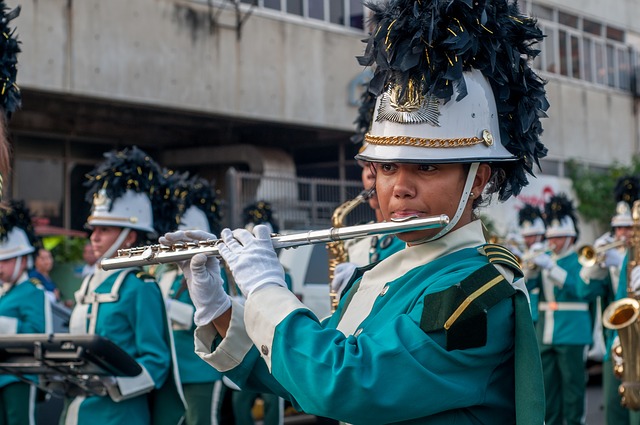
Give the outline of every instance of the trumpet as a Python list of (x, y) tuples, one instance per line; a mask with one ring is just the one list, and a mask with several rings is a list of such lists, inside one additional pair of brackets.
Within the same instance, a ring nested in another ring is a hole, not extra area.
[(525, 270), (525, 269), (532, 270), (538, 266), (532, 261), (539, 255), (547, 253), (551, 253), (551, 248), (545, 243), (543, 244), (533, 244), (536, 245), (540, 245), (540, 246), (530, 250), (521, 257), (516, 256), (517, 259), (522, 269)]
[(590, 267), (603, 262), (605, 253), (610, 250), (624, 246), (628, 243), (625, 239), (620, 239), (613, 242), (596, 247), (589, 245), (584, 245), (578, 249), (578, 262), (584, 267)]
[[(303, 245), (332, 242), (368, 236), (392, 234), (444, 227), (449, 223), (449, 218), (446, 214), (436, 216), (420, 218), (413, 216), (387, 222), (349, 226), (282, 235), (275, 234), (270, 238), (274, 248), (290, 248)], [(195, 242), (178, 243), (170, 246), (158, 244), (118, 250), (115, 257), (101, 260), (100, 267), (104, 270), (110, 270), (154, 264), (161, 264), (177, 262), (187, 260), (200, 253), (210, 256), (220, 256), (218, 245), (222, 242), (218, 239), (212, 239)]]

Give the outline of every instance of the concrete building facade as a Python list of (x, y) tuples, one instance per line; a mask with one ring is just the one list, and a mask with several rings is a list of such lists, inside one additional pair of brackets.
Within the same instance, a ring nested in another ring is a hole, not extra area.
[[(225, 173), (229, 167), (258, 173), (296, 177), (321, 177), (345, 181), (358, 179), (358, 168), (352, 159), (358, 148), (350, 143), (362, 83), (368, 78), (354, 58), (363, 51), (367, 13), (359, 0), (93, 0), (23, 0), (21, 16), (14, 21), (24, 50), (19, 57), (18, 82), (23, 92), (23, 109), (17, 112), (10, 125), (14, 144), (14, 173), (9, 186), (14, 197), (26, 199), (37, 214), (49, 217), (55, 225), (76, 228), (82, 225), (88, 206), (83, 200), (82, 178), (107, 150), (135, 144), (146, 150), (164, 166), (193, 171), (217, 182), (224, 192)], [(566, 160), (576, 159), (594, 167), (605, 168), (616, 162), (626, 164), (640, 149), (636, 80), (640, 42), (640, 6), (635, 0), (594, 1), (586, 0), (528, 1), (519, 4), (539, 21), (547, 36), (541, 47), (542, 53), (535, 64), (548, 83), (548, 96), (551, 104), (543, 138), (550, 151), (540, 175), (562, 180)], [(523, 196), (543, 198), (542, 194), (530, 192)]]

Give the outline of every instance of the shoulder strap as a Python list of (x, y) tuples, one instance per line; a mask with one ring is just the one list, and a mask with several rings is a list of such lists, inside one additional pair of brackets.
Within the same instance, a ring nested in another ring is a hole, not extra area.
[(516, 290), (492, 264), (487, 264), (474, 272), (459, 283), (439, 292), (429, 294), (424, 297), (424, 304), (420, 326), (426, 333), (444, 330), (446, 335), (446, 349), (450, 351), (456, 349), (465, 349), (485, 346), (487, 336), (487, 311), (497, 303), (514, 295)]
[(520, 278), (524, 276), (518, 258), (504, 246), (495, 244), (486, 244), (479, 248), (479, 252), (487, 257), (491, 264), (498, 264), (507, 267), (513, 271), (516, 278)]

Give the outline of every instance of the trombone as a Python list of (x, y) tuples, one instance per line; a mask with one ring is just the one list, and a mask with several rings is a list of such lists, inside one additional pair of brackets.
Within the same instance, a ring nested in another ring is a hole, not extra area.
[(610, 250), (618, 248), (627, 245), (627, 240), (623, 239), (620, 239), (613, 242), (596, 247), (592, 245), (584, 245), (578, 249), (578, 262), (584, 267), (590, 267), (603, 262), (605, 253)]

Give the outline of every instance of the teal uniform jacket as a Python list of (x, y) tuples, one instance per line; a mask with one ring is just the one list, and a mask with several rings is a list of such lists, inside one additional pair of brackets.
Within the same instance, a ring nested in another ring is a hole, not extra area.
[[(193, 313), (191, 316), (191, 327), (187, 329), (178, 329), (174, 324), (173, 331), (174, 343), (177, 357), (180, 376), (182, 384), (205, 383), (215, 382), (221, 379), (221, 373), (212, 368), (197, 355), (194, 350), (194, 342), (193, 335), (196, 327), (193, 321)], [(183, 275), (179, 273), (173, 283), (168, 294), (170, 299), (186, 304), (195, 308), (187, 290), (183, 283)]]
[[(289, 400), (298, 410), (355, 424), (514, 424), (519, 402), (531, 403), (524, 410), (530, 418), (518, 417), (518, 424), (542, 424), (544, 411), (541, 365), (524, 286), (517, 291), (498, 273), (478, 247), (483, 241), (480, 225), (475, 222), (434, 242), (404, 249), (367, 271), (345, 296), (333, 316), (321, 322), (283, 287), (269, 286), (252, 293), (244, 307), (234, 302), (230, 328), (222, 341), (211, 324), (196, 329), (196, 352), (244, 389), (273, 392)], [(461, 283), (477, 271), (492, 269), (511, 292), (506, 297), (496, 296), (493, 304), (485, 309), (473, 303), (446, 333), (442, 325), (458, 304), (455, 294), (470, 287)], [(464, 318), (469, 311), (475, 311), (479, 315)], [(515, 378), (521, 372), (528, 373), (527, 378)], [(516, 351), (525, 357), (513, 358)], [(461, 346), (449, 347), (456, 340)]]
[(530, 285), (540, 288), (539, 316), (537, 324), (537, 331), (539, 340), (542, 344), (551, 345), (588, 345), (592, 343), (592, 321), (589, 309), (589, 302), (595, 300), (598, 294), (597, 288), (588, 288), (587, 293), (579, 294), (579, 287), (585, 288), (584, 283), (580, 277), (580, 271), (582, 267), (575, 252), (571, 252), (557, 259), (555, 266), (549, 270), (542, 270)]
[[(101, 273), (107, 277), (93, 290), (97, 294), (110, 294), (117, 278), (122, 273), (127, 273), (120, 287), (116, 302), (100, 302), (96, 323), (95, 334), (108, 338), (132, 357), (141, 365), (152, 380), (155, 390), (152, 396), (148, 393), (116, 402), (108, 396), (90, 396), (85, 399), (77, 398), (72, 401), (65, 412), (66, 424), (99, 424), (104, 425), (141, 424), (177, 424), (184, 413), (184, 406), (169, 395), (164, 383), (173, 379), (171, 363), (171, 351), (170, 338), (164, 302), (159, 288), (156, 282), (138, 270), (127, 269), (113, 273)], [(87, 311), (90, 317), (93, 309), (91, 303)], [(167, 413), (161, 416), (159, 412), (167, 408)], [(89, 331), (89, 319), (85, 331)], [(152, 420), (152, 415), (160, 419)]]
[(615, 301), (627, 297), (628, 275), (627, 271), (628, 267), (628, 260), (629, 260), (628, 256), (629, 252), (627, 251), (624, 258), (621, 268), (620, 278), (615, 296)]
[[(0, 319), (9, 319), (9, 321), (14, 323), (17, 327), (11, 325), (5, 329), (0, 329), (0, 333), (5, 334), (45, 333), (45, 301), (48, 302), (43, 290), (30, 280), (26, 279), (10, 288), (5, 294), (0, 297)], [(15, 382), (19, 382), (18, 378), (9, 374), (2, 374), (0, 377), (0, 388)], [(18, 319), (16, 322), (11, 319)], [(13, 330), (8, 328), (13, 326)]]
[[(626, 273), (621, 272), (627, 268), (616, 268), (618, 267), (603, 268), (599, 265), (595, 265), (590, 267), (583, 267), (581, 274), (582, 279), (578, 283), (577, 292), (579, 297), (584, 298), (592, 298), (593, 294), (601, 297), (601, 305), (603, 310), (616, 299), (623, 277)], [(603, 326), (603, 336), (605, 343), (605, 350), (603, 360), (610, 360), (611, 356), (611, 347), (617, 334), (615, 330), (609, 329)], [(617, 287), (613, 282), (618, 281)], [(626, 277), (625, 277), (625, 287), (626, 288)], [(626, 289), (623, 293), (626, 295)]]

